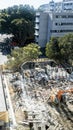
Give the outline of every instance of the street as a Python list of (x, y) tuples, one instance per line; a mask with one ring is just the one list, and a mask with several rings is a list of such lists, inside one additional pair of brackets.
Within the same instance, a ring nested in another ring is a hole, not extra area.
[(7, 62), (7, 56), (3, 55), (1, 51), (0, 54), (0, 65), (2, 65)]
[[(3, 76), (3, 81), (5, 85), (5, 88), (4, 88), (6, 99), (5, 98), (6, 102), (6, 103), (8, 107), (9, 118), (11, 119), (12, 123), (10, 126), (10, 130), (12, 130), (15, 126), (16, 128), (16, 122), (14, 113), (12, 104), (9, 92), (7, 81), (5, 76)], [(2, 65), (7, 62), (7, 56), (3, 55), (2, 54), (0, 51), (0, 65)], [(3, 95), (1, 96), (3, 97)], [(4, 98), (2, 98), (2, 99), (3, 99)], [(3, 102), (4, 102), (4, 101), (3, 100)], [(0, 104), (1, 104), (1, 103), (0, 102)], [(2, 102), (2, 104), (3, 104), (3, 103)], [(4, 106), (4, 108), (5, 108), (5, 107)]]

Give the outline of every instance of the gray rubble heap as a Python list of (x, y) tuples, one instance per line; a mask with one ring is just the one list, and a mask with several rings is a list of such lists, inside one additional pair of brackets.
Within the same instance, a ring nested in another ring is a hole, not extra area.
[[(47, 130), (72, 130), (73, 128), (73, 94), (67, 94), (67, 100), (66, 104), (64, 104), (62, 103), (57, 106), (56, 105), (51, 103), (50, 98), (51, 95), (54, 94), (58, 94), (56, 93), (60, 90), (64, 90), (68, 89), (73, 88), (73, 83), (70, 79), (70, 76), (72, 80), (72, 76), (66, 72), (63, 68), (52, 68), (51, 70), (50, 66), (47, 66), (47, 72), (45, 72), (45, 69), (37, 68), (33, 70), (25, 70), (24, 73), (24, 80), (21, 75), (20, 77), (19, 75), (19, 86), (15, 80), (15, 83), (11, 83), (13, 87), (17, 84), (17, 88), (21, 88), (23, 90), (19, 93), (18, 94), (17, 89), (14, 98), (15, 99), (14, 106), (15, 111), (21, 107), (22, 111), (26, 111), (28, 115), (26, 119), (25, 117), (23, 121), (32, 122), (33, 122), (34, 126), (34, 130), (38, 130), (38, 127), (41, 127), (41, 130), (46, 130), (46, 127), (45, 129), (46, 125), (48, 128)], [(43, 127), (43, 123), (44, 125), (45, 127)]]

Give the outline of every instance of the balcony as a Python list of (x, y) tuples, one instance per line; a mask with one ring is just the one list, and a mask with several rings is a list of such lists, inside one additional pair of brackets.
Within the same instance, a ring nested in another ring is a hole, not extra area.
[(39, 23), (39, 18), (37, 17), (36, 16), (35, 23)]
[(37, 12), (36, 15), (36, 17), (39, 17), (40, 16), (40, 12)]
[(36, 29), (34, 35), (37, 36), (39, 36), (39, 33)]
[(39, 25), (37, 23), (35, 26), (35, 29), (39, 30), (37, 29), (39, 29)]

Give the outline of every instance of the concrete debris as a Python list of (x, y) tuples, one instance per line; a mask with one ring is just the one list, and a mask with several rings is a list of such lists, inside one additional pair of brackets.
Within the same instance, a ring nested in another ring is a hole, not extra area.
[(72, 82), (73, 82), (73, 72), (69, 75), (68, 80)]
[[(44, 69), (40, 68), (36, 68), (31, 70), (25, 70), (23, 73), (23, 77), (19, 73), (17, 77), (15, 75), (17, 74), (12, 75), (12, 78), (10, 78), (10, 81), (13, 81), (9, 83), (12, 88), (13, 88), (14, 92), (14, 96), (12, 96), (12, 100), (14, 109), (15, 111), (15, 116), (20, 110), (20, 113), (24, 113), (22, 114), (22, 118), (20, 118), (21, 122), (23, 122), (25, 121), (29, 123), (29, 127), (35, 128), (33, 129), (36, 130), (72, 130), (73, 128), (73, 90), (71, 93), (70, 91), (73, 87), (73, 72), (70, 74), (63, 69), (65, 68), (54, 67), (50, 67), (48, 64)], [(63, 93), (61, 96), (62, 100), (58, 100), (58, 104), (57, 101), (56, 99), (52, 104), (50, 97), (53, 96), (54, 100), (60, 90), (63, 92)], [(62, 98), (62, 96), (63, 95), (64, 96), (67, 91), (68, 91), (65, 98), (64, 97)], [(67, 98), (66, 99), (66, 101), (64, 104), (63, 99)], [(18, 117), (17, 122), (19, 122), (19, 118)], [(33, 125), (30, 124), (32, 123)]]

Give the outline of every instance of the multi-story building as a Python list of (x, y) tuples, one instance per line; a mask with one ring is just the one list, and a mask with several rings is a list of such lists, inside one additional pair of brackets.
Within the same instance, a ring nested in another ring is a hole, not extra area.
[(68, 11), (66, 10), (70, 11), (68, 10), (73, 10), (73, 0), (64, 0), (61, 2), (55, 2), (52, 0), (48, 3), (50, 4), (45, 4), (40, 6), (39, 9), (39, 10), (46, 11), (66, 11), (64, 10)]
[(63, 36), (68, 33), (72, 33), (73, 31), (73, 0), (63, 0), (63, 2), (60, 2), (56, 3), (53, 1), (50, 2), (48, 8), (46, 8), (43, 10), (36, 12), (35, 27), (35, 39), (38, 44), (42, 47), (45, 47), (46, 43), (49, 42), (50, 38), (53, 37), (59, 37)]

